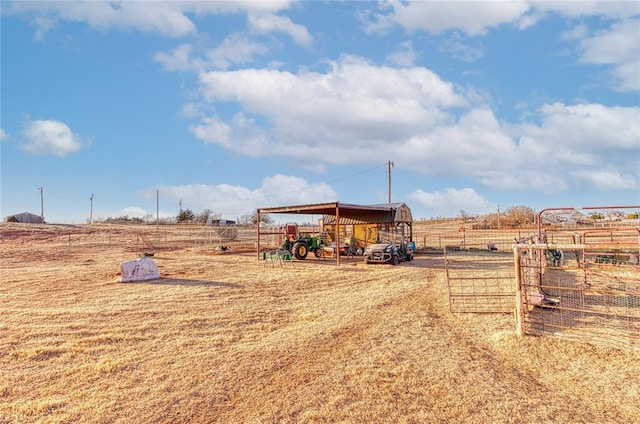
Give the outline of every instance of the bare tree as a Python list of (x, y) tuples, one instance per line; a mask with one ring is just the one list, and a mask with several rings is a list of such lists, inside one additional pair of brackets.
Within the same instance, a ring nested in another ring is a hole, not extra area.
[(246, 214), (237, 218), (237, 224), (246, 226), (247, 225), (251, 225), (254, 223), (255, 219), (255, 213), (254, 215), (250, 214)]
[(535, 221), (535, 212), (532, 208), (525, 206), (519, 205), (510, 207), (505, 213), (508, 223), (509, 224), (515, 227), (525, 225), (532, 225)]
[[(262, 223), (269, 224), (273, 223), (273, 220), (270, 215), (265, 213), (260, 215), (260, 219)], [(253, 225), (257, 225), (257, 211), (254, 211), (251, 215), (251, 222)]]
[(474, 217), (466, 211), (462, 209), (461, 209), (458, 214), (458, 217), (462, 219), (462, 220), (466, 222), (467, 221)]
[(205, 209), (196, 217), (196, 221), (205, 225), (210, 223), (215, 220), (220, 219), (221, 215), (222, 214), (217, 214), (213, 212), (213, 211), (209, 209)]

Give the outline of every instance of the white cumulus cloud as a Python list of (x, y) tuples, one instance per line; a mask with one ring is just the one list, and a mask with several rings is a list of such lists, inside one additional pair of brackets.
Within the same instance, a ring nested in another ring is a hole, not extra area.
[(202, 60), (198, 58), (192, 58), (191, 56), (193, 48), (190, 44), (183, 44), (173, 49), (170, 53), (158, 52), (153, 56), (154, 60), (162, 65), (165, 70), (170, 71), (184, 72), (185, 71), (197, 71), (202, 70), (204, 65)]
[[(289, 156), (301, 160), (310, 157), (320, 158), (328, 163), (363, 162), (376, 156), (378, 149), (386, 147), (390, 139), (398, 146), (417, 133), (422, 133), (450, 119), (446, 109), (467, 106), (467, 100), (459, 94), (453, 85), (442, 80), (430, 70), (420, 67), (403, 68), (377, 67), (357, 57), (346, 56), (337, 61), (328, 63), (329, 68), (326, 73), (302, 70), (297, 73), (267, 69), (247, 69), (226, 72), (216, 71), (201, 73), (199, 77), (203, 99), (212, 104), (220, 101), (237, 103), (243, 111), (224, 124), (221, 117), (211, 116), (192, 127), (193, 134), (204, 141), (218, 143), (235, 151)], [(257, 128), (256, 120), (269, 125)]]
[(279, 31), (289, 33), (298, 43), (305, 43), (309, 37), (305, 28), (292, 22), (288, 18), (270, 14), (289, 8), (291, 1), (287, 0), (275, 1), (158, 1), (154, 2), (140, 1), (91, 1), (47, 2), (17, 1), (8, 3), (3, 9), (3, 13), (32, 16), (32, 24), (36, 31), (34, 37), (41, 40), (47, 32), (53, 29), (59, 21), (82, 22), (97, 30), (108, 30), (112, 28), (125, 29), (133, 29), (147, 33), (153, 33), (171, 37), (181, 37), (198, 32), (196, 25), (190, 16), (221, 15), (235, 13), (257, 14), (264, 17), (256, 23), (255, 18), (251, 18), (252, 25), (263, 31)]
[[(583, 183), (598, 190), (605, 191), (613, 189), (635, 189), (640, 188), (640, 175), (635, 175), (628, 173), (621, 173), (617, 170), (609, 170), (604, 169), (596, 171), (576, 171), (571, 174)], [(640, 192), (637, 197), (640, 199)]]
[(640, 90), (640, 19), (630, 19), (613, 24), (609, 29), (581, 39), (579, 46), (582, 52), (580, 62), (584, 63), (609, 66), (611, 76), (617, 89), (621, 91), (635, 91)]
[(457, 189), (453, 188), (447, 188), (443, 190), (432, 192), (426, 192), (420, 189), (408, 194), (407, 198), (411, 201), (419, 205), (427, 214), (434, 213), (445, 216), (456, 216), (462, 210), (470, 214), (483, 214), (493, 211), (497, 208), (472, 188)]
[(301, 25), (293, 23), (288, 17), (276, 15), (272, 13), (254, 13), (249, 13), (249, 25), (252, 30), (259, 33), (265, 33), (282, 32), (287, 34), (293, 39), (296, 44), (303, 46), (308, 46), (312, 43), (313, 39), (306, 28)]
[(156, 52), (153, 57), (156, 62), (160, 63), (166, 71), (183, 72), (189, 71), (200, 72), (211, 70), (225, 70), (230, 67), (243, 65), (254, 61), (256, 57), (266, 54), (269, 50), (263, 45), (253, 41), (244, 35), (234, 34), (226, 38), (215, 48), (203, 49), (199, 57), (194, 51), (194, 47), (190, 44), (182, 44), (175, 48), (169, 52)]
[(31, 154), (46, 155), (52, 155), (62, 157), (72, 153), (78, 152), (83, 146), (81, 138), (78, 134), (73, 133), (69, 127), (64, 123), (56, 120), (34, 120), (27, 123), (24, 128), (22, 134), (24, 138), (24, 143), (20, 146), (24, 151)]
[(329, 63), (326, 72), (300, 70), (296, 73), (267, 69), (201, 72), (199, 76), (203, 104), (235, 103), (240, 111), (228, 118), (216, 115), (200, 115), (189, 128), (197, 138), (246, 155), (289, 157), (300, 165), (322, 172), (326, 164), (358, 164), (375, 163), (384, 157), (409, 170), (429, 175), (468, 177), (488, 187), (503, 190), (533, 190), (543, 193), (558, 193), (569, 189), (584, 169), (598, 173), (614, 166), (623, 175), (637, 176), (638, 170), (633, 160), (640, 145), (640, 108), (611, 106), (595, 103), (564, 104), (559, 102), (546, 104), (530, 114), (529, 121), (518, 123), (501, 122), (490, 107), (472, 91), (461, 90), (424, 67), (396, 68), (372, 65), (359, 57), (347, 56)]
[(414, 66), (416, 59), (417, 61), (418, 55), (414, 49), (411, 40), (398, 44), (396, 52), (389, 54), (386, 58), (387, 62), (403, 67), (407, 67)]
[(412, 31), (421, 30), (433, 33), (439, 33), (449, 30), (459, 30), (471, 36), (482, 35), (486, 34), (489, 29), (507, 23), (516, 23), (523, 18), (530, 8), (528, 1), (490, 1), (486, 2), (476, 1), (388, 1), (381, 3), (383, 7), (383, 13), (376, 15), (372, 27), (378, 27), (385, 28), (392, 22), (402, 26)]
[(288, 204), (292, 205), (336, 201), (337, 195), (334, 189), (327, 183), (311, 184), (304, 178), (288, 175), (277, 174), (263, 178), (260, 187), (250, 188), (242, 186), (224, 184), (212, 185), (200, 184), (178, 185), (162, 185), (144, 190), (140, 194), (141, 198), (154, 199), (158, 192), (163, 203), (175, 203), (182, 202), (183, 209), (189, 209), (195, 212), (207, 209), (222, 214), (225, 219), (233, 219), (251, 212), (259, 208)]
[(404, 1), (388, 0), (379, 2), (379, 12), (368, 15), (371, 19), (367, 27), (369, 31), (385, 31), (391, 24), (399, 25), (410, 31), (420, 30), (436, 34), (446, 31), (459, 31), (469, 36), (482, 36), (487, 34), (490, 29), (507, 24), (525, 30), (550, 14), (555, 14), (574, 19), (595, 16), (616, 20), (628, 19), (638, 15), (637, 2), (631, 1), (527, 1), (523, 0), (497, 1), (438, 1), (410, 0)]

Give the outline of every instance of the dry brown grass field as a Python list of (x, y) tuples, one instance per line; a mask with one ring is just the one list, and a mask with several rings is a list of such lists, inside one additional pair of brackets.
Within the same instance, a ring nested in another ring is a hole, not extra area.
[(232, 251), (217, 255), (212, 248), (191, 244), (156, 250), (154, 258), (162, 274), (159, 281), (118, 283), (120, 261), (135, 259), (143, 248), (135, 244), (101, 243), (74, 243), (64, 227), (0, 224), (0, 423), (625, 423), (640, 422), (640, 354), (542, 337), (516, 337), (512, 314), (450, 314), (441, 254), (418, 255), (415, 261), (398, 265), (365, 265), (358, 259), (345, 259), (341, 266), (314, 258), (274, 267), (257, 259), (255, 252)]

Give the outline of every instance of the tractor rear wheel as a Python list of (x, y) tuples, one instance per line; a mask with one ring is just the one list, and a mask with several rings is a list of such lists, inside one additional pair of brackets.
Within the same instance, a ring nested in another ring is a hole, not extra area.
[(300, 260), (304, 260), (307, 256), (308, 252), (308, 248), (306, 244), (302, 242), (297, 242), (295, 243), (294, 243), (292, 248), (292, 252), (296, 258), (296, 259)]

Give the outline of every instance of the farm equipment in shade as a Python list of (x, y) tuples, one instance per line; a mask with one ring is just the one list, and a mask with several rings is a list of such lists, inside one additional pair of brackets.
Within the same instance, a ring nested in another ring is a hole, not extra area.
[(323, 247), (327, 245), (326, 241), (326, 237), (322, 236), (300, 235), (299, 236), (286, 238), (281, 248), (290, 251), (297, 260), (304, 260), (307, 256), (309, 252), (313, 252), (316, 257), (321, 257), (321, 251)]
[(298, 229), (296, 224), (287, 224), (286, 229), (285, 238), (280, 250), (286, 250), (292, 253), (295, 258), (299, 260), (304, 260), (310, 252), (314, 253), (316, 257), (321, 257), (323, 247), (328, 245), (326, 235), (315, 236), (308, 234), (299, 234)]
[(414, 242), (404, 243), (404, 242), (396, 244), (396, 243), (391, 242), (389, 243), (379, 243), (368, 246), (364, 252), (364, 264), (375, 263), (389, 263), (396, 266), (400, 261), (412, 261), (414, 252)]
[(365, 264), (374, 263), (386, 263), (396, 265), (401, 261), (412, 261), (415, 250), (415, 242), (411, 241), (405, 236), (406, 230), (404, 224), (398, 224), (390, 231), (385, 231), (377, 230), (376, 240), (377, 242), (366, 247), (363, 255)]

